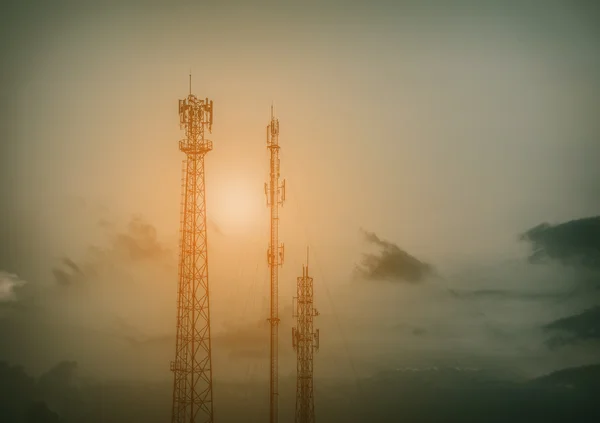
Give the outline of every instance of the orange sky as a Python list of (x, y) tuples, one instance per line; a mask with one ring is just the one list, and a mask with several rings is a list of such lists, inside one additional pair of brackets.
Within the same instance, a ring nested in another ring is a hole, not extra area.
[[(442, 19), (431, 9), (402, 10), (387, 4), (380, 9), (355, 6), (339, 11), (314, 3), (308, 11), (297, 5), (230, 10), (213, 4), (202, 10), (187, 5), (108, 8), (84, 4), (69, 10), (53, 10), (62, 17), (60, 26), (33, 13), (15, 33), (21, 43), (7, 53), (21, 73), (10, 92), (10, 144), (2, 151), (10, 202), (5, 223), (28, 256), (36, 256), (36, 266), (25, 266), (25, 278), (51, 283), (50, 271), (63, 256), (86, 261), (87, 246), (106, 242), (104, 233), (94, 225), (103, 216), (124, 225), (136, 213), (156, 228), (160, 241), (175, 247), (177, 239), (182, 154), (176, 146), (183, 133), (178, 127), (177, 100), (187, 95), (190, 68), (196, 95), (214, 100), (214, 149), (206, 158), (211, 281), (217, 325), (261, 315), (266, 295), (268, 215), (262, 186), (269, 176), (265, 132), (272, 101), (281, 125), (281, 175), (287, 182), (287, 202), (281, 213), (281, 240), (286, 246), (286, 260), (281, 276), (282, 305), (291, 301), (296, 276), (300, 274), (306, 246), (310, 245), (315, 264), (316, 292), (325, 314), (333, 312), (325, 299), (325, 282), (343, 291), (365, 247), (358, 229), (370, 230), (444, 269), (456, 261), (498, 260), (523, 255), (515, 240), (518, 233), (543, 221), (561, 221), (598, 212), (598, 197), (589, 195), (595, 188), (592, 162), (597, 104), (599, 57), (593, 30), (576, 16), (562, 15), (560, 28), (550, 10), (547, 17), (522, 19), (492, 10), (467, 11)], [(173, 326), (175, 273), (138, 269), (132, 278), (145, 289), (145, 300), (128, 308), (130, 291), (120, 300), (97, 301), (98, 314), (108, 303), (132, 321), (142, 322), (150, 304), (161, 309), (151, 329), (159, 334)], [(254, 305), (246, 310), (249, 295)], [(83, 310), (94, 304), (77, 304)]]

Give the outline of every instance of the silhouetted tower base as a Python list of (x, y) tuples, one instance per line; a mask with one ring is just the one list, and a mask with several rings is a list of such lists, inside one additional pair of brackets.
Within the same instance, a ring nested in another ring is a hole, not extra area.
[(308, 267), (308, 253), (307, 255), (307, 263), (303, 268), (303, 276), (297, 278), (297, 295), (294, 299), (293, 315), (297, 320), (297, 326), (292, 329), (292, 340), (294, 349), (297, 353), (297, 381), (295, 423), (315, 423), (313, 379), (313, 361), (314, 351), (318, 351), (319, 345), (319, 330), (313, 331), (313, 318), (320, 315), (313, 305), (313, 278), (309, 276)]
[(213, 102), (206, 99), (201, 101), (191, 94), (191, 76), (190, 78), (190, 93), (186, 99), (179, 101), (180, 126), (185, 129), (186, 138), (179, 142), (179, 149), (186, 154), (183, 171), (178, 294), (177, 311), (175, 360), (170, 363), (174, 376), (172, 411), (172, 423), (213, 423), (212, 376), (208, 273), (204, 157), (212, 148), (212, 141), (205, 139), (205, 130), (211, 133), (213, 110)]

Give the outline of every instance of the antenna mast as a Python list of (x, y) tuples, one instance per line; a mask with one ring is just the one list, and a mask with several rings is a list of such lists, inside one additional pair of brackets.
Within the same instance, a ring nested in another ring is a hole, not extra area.
[(296, 402), (295, 423), (315, 423), (313, 379), (313, 353), (319, 349), (319, 330), (313, 331), (313, 318), (319, 315), (318, 311), (313, 307), (313, 278), (309, 276), (308, 257), (308, 247), (307, 249), (307, 263), (303, 268), (303, 276), (297, 278), (297, 295), (293, 300), (294, 307), (293, 316), (297, 318), (297, 326), (292, 329), (292, 342), (294, 349), (297, 353), (297, 383)]
[(191, 94), (191, 72), (190, 74), (190, 94), (184, 99), (179, 101), (180, 128), (185, 128), (185, 139), (179, 141), (179, 148), (187, 157), (183, 160), (179, 271), (175, 360), (171, 362), (170, 368), (174, 375), (172, 414), (172, 423), (213, 423), (211, 346), (206, 221), (205, 180), (204, 157), (212, 148), (212, 141), (205, 138), (205, 131), (211, 132), (213, 119), (213, 101), (207, 98), (202, 100)]
[(284, 256), (284, 244), (279, 245), (278, 234), (278, 227), (279, 219), (278, 212), (279, 206), (284, 204), (285, 196), (285, 180), (280, 184), (279, 179), (280, 175), (279, 144), (278, 140), (279, 132), (279, 121), (274, 117), (272, 105), (271, 107), (271, 120), (267, 128), (267, 148), (270, 153), (270, 184), (265, 183), (265, 192), (267, 199), (267, 205), (271, 210), (270, 225), (270, 243), (267, 253), (268, 264), (270, 268), (270, 316), (268, 320), (270, 325), (270, 423), (278, 423), (278, 326), (280, 320), (278, 316), (278, 267), (283, 264)]

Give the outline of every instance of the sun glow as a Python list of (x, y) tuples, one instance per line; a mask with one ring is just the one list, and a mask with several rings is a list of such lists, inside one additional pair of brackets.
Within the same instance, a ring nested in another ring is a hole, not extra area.
[(234, 233), (246, 232), (254, 228), (259, 224), (261, 217), (261, 210), (265, 209), (264, 198), (257, 190), (255, 186), (251, 185), (247, 180), (241, 179), (222, 183), (216, 190), (212, 206), (214, 210), (214, 218), (215, 222), (223, 232), (227, 233), (236, 232)]

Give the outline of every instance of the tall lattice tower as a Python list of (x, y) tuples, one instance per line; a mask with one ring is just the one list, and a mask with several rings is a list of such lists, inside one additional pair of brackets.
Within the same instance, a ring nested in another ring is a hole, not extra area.
[(293, 303), (294, 316), (297, 320), (297, 326), (292, 329), (292, 341), (294, 349), (297, 353), (297, 383), (296, 402), (295, 423), (315, 423), (313, 376), (313, 353), (319, 349), (319, 330), (313, 331), (313, 317), (320, 315), (313, 305), (313, 278), (309, 276), (308, 259), (308, 250), (307, 252), (307, 263), (303, 268), (303, 275), (297, 278), (297, 294)]
[(280, 320), (278, 316), (278, 267), (283, 264), (284, 254), (284, 244), (279, 245), (278, 236), (278, 225), (279, 221), (278, 208), (283, 205), (285, 198), (285, 180), (280, 184), (279, 179), (280, 175), (279, 142), (279, 120), (275, 118), (271, 106), (271, 120), (267, 128), (267, 148), (270, 153), (270, 184), (265, 183), (265, 192), (267, 199), (267, 205), (271, 210), (270, 229), (270, 243), (267, 254), (268, 264), (270, 268), (270, 315), (269, 319), (270, 327), (270, 423), (278, 423), (278, 328)]
[(213, 119), (213, 102), (206, 99), (202, 100), (191, 94), (191, 75), (190, 77), (190, 92), (186, 99), (179, 100), (180, 127), (185, 129), (185, 139), (179, 141), (179, 149), (187, 155), (183, 162), (179, 273), (177, 312), (175, 360), (171, 362), (171, 370), (174, 374), (172, 413), (172, 423), (213, 423), (213, 417), (211, 347), (206, 219), (205, 181), (204, 158), (212, 148), (212, 141), (205, 138), (206, 131), (211, 132)]

